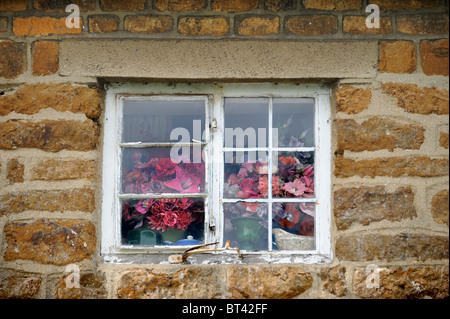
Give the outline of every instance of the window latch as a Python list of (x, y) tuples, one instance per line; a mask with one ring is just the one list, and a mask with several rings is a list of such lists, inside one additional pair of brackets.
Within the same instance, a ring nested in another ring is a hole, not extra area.
[(238, 255), (239, 258), (243, 258), (241, 251), (237, 248), (230, 247), (230, 240), (229, 242), (228, 240), (223, 248), (204, 248), (211, 246), (219, 244), (218, 242), (216, 243), (212, 243), (194, 247), (186, 251), (181, 255), (173, 255), (169, 257), (169, 262), (172, 264), (180, 264), (185, 262), (190, 255), (196, 254), (207, 253), (231, 250), (237, 251)]
[(216, 130), (218, 126), (217, 122), (217, 119), (215, 118), (213, 118), (210, 124), (210, 128), (215, 130), (215, 128)]

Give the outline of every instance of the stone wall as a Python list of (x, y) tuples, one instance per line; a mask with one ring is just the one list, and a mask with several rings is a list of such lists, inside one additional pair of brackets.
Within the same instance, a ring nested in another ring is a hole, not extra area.
[[(449, 292), (449, 155), (449, 80), (448, 0), (211, 0), (0, 0), (0, 298), (446, 298)], [(333, 126), (332, 244), (334, 255), (333, 263), (325, 265), (106, 265), (101, 260), (102, 141), (105, 81), (194, 81), (279, 81), (325, 82), (332, 86)], [(81, 9), (82, 27), (70, 29), (65, 26), (65, 7), (72, 2)], [(369, 2), (381, 8), (380, 29), (368, 29), (365, 24)], [(74, 263), (81, 269), (80, 288), (68, 288), (66, 267)], [(379, 287), (366, 284), (371, 280), (370, 265), (378, 265)], [(183, 64), (183, 57), (190, 54), (190, 64)], [(153, 55), (141, 50), (152, 48)]]

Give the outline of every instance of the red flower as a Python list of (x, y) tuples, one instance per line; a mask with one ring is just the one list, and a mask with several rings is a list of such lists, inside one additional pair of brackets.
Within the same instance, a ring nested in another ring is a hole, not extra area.
[(164, 221), (165, 225), (171, 228), (174, 228), (178, 221), (178, 214), (172, 211), (171, 211), (164, 213)]
[(299, 228), (298, 235), (307, 236), (314, 236), (314, 218), (308, 215), (305, 215), (303, 220)]
[(187, 229), (192, 222), (192, 214), (186, 211), (182, 211), (178, 213), (178, 220), (177, 229), (180, 230), (187, 230)]
[(156, 164), (156, 174), (159, 176), (166, 177), (175, 174), (176, 170), (176, 166), (174, 162), (170, 159), (169, 158), (159, 159), (157, 166)]
[(298, 163), (298, 161), (293, 157), (280, 157), (279, 160), (282, 164), (287, 165), (299, 164)]
[(300, 218), (300, 212), (296, 209), (296, 205), (294, 204), (286, 204), (286, 208), (285, 210), (288, 215), (286, 218), (280, 220), (279, 223), (284, 229), (286, 227), (291, 229), (295, 227), (295, 225), (299, 222)]

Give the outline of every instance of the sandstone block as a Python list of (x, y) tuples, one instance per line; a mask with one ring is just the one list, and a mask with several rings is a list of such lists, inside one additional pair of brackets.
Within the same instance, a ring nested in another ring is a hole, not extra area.
[(12, 95), (6, 96), (0, 96), (0, 115), (6, 115), (12, 112), (20, 113), (30, 115), (38, 113), (41, 109), (52, 108), (60, 112), (71, 112), (75, 113), (80, 112), (85, 114), (88, 118), (95, 119), (99, 118), (102, 112), (101, 103), (101, 98), (99, 90), (83, 86), (75, 86), (68, 84), (44, 84), (27, 84), (20, 86), (16, 92)]
[(96, 149), (99, 141), (99, 129), (98, 124), (90, 120), (83, 122), (59, 121), (45, 121), (36, 123), (32, 122), (10, 121), (4, 123), (0, 123), (0, 149), (10, 150), (20, 148), (35, 148), (50, 152), (58, 152), (62, 150), (91, 151)]
[(0, 1), (0, 12), (14, 12), (23, 11), (27, 10), (28, 4), (28, 0), (4, 0)]
[(340, 157), (335, 158), (335, 175), (342, 178), (354, 176), (358, 176), (363, 177), (368, 176), (373, 178), (377, 176), (402, 177), (403, 176), (428, 177), (434, 177), (447, 176), (449, 173), (449, 160), (447, 159), (432, 158), (424, 156), (412, 156), (408, 157), (402, 157), (382, 158), (362, 160), (357, 161)]
[(265, 17), (253, 16), (251, 17), (247, 17), (240, 21), (238, 27), (238, 34), (248, 36), (258, 36), (265, 35), (278, 34), (280, 27), (280, 21), (279, 17)]
[(336, 33), (338, 28), (338, 23), (336, 17), (327, 15), (318, 15), (316, 16), (294, 16), (287, 18), (286, 26), (286, 30), (290, 33), (298, 35), (316, 35), (323, 34), (330, 35)]
[(96, 15), (88, 17), (89, 31), (93, 33), (100, 33), (113, 32), (118, 30), (119, 26), (119, 19), (117, 16), (113, 15)]
[(398, 31), (405, 34), (418, 35), (444, 34), (449, 32), (449, 20), (448, 15), (442, 14), (422, 14), (418, 15), (405, 15), (397, 17), (397, 27)]
[(38, 17), (28, 17), (24, 18), (18, 17), (13, 19), (13, 31), (14, 35), (23, 37), (42, 36), (54, 35), (77, 34), (82, 34), (82, 19), (80, 19), (80, 28), (68, 28), (66, 25), (66, 18)]
[(361, 0), (350, 0), (346, 1), (334, 0), (303, 0), (303, 4), (306, 9), (329, 10), (333, 11), (356, 10), (361, 9), (362, 5)]
[(439, 89), (435, 87), (420, 87), (415, 84), (393, 83), (385, 83), (381, 86), (384, 92), (393, 96), (398, 100), (398, 106), (411, 113), (416, 113), (425, 115), (432, 114), (444, 115), (449, 114), (449, 91), (445, 89)]
[(294, 0), (265, 0), (265, 8), (270, 11), (277, 12), (283, 11), (294, 10), (296, 7), (296, 1)]
[(421, 63), (423, 71), (426, 75), (438, 75), (449, 76), (449, 42), (448, 38), (443, 40), (426, 40), (422, 41), (420, 47), (421, 59)]
[(392, 33), (392, 24), (390, 18), (380, 18), (380, 28), (368, 28), (366, 24), (367, 16), (345, 16), (343, 22), (343, 26), (344, 32), (351, 34), (379, 34), (384, 35)]
[(25, 166), (21, 163), (20, 163), (18, 159), (13, 159), (8, 162), (7, 173), (7, 178), (10, 182), (11, 184), (16, 183), (23, 183), (24, 181), (24, 176)]
[(438, 224), (445, 224), (449, 227), (449, 190), (444, 190), (440, 192), (433, 196), (431, 204), (432, 208), (431, 212), (434, 219)]
[(416, 48), (414, 42), (404, 41), (397, 41), (395, 42), (381, 42), (380, 47), (380, 52), (379, 71), (389, 73), (413, 73), (416, 69)]
[(440, 142), (440, 147), (447, 149), (449, 149), (449, 133), (444, 132), (440, 132), (440, 139), (439, 144)]
[(379, 6), (381, 10), (389, 11), (410, 10), (416, 10), (423, 9), (434, 8), (439, 6), (439, 0), (371, 0), (370, 4), (375, 4)]
[(178, 32), (186, 36), (222, 36), (227, 35), (230, 29), (230, 25), (228, 19), (221, 17), (184, 17), (179, 20), (178, 27)]
[(356, 114), (360, 113), (369, 107), (371, 101), (372, 95), (371, 89), (367, 89), (359, 88), (347, 85), (343, 85), (336, 90), (337, 112), (343, 112), (349, 114)]
[(212, 7), (214, 11), (219, 12), (242, 12), (247, 11), (254, 10), (258, 8), (259, 1), (257, 0), (213, 0)]
[(11, 271), (3, 269), (0, 269), (0, 299), (35, 299), (39, 297), (38, 295), (41, 287), (42, 282), (42, 278), (40, 275), (31, 273), (24, 273), (17, 271)]
[(372, 288), (366, 284), (368, 277), (371, 273), (363, 269), (357, 269), (354, 274), (354, 289), (356, 294), (361, 298), (382, 299), (421, 299), (426, 298), (439, 299), (448, 298), (449, 292), (449, 266), (411, 266), (409, 267), (393, 267), (381, 268), (379, 275), (379, 287)]
[(35, 9), (50, 12), (65, 12), (66, 7), (71, 4), (77, 5), (80, 9), (80, 11), (87, 11), (95, 9), (95, 0), (33, 0), (33, 6)]
[(308, 273), (296, 267), (284, 266), (277, 267), (263, 266), (254, 266), (250, 267), (234, 267), (229, 269), (227, 274), (228, 280), (227, 291), (231, 295), (231, 299), (291, 299), (300, 295), (312, 287), (313, 281), (313, 277)]
[(57, 43), (53, 41), (40, 41), (35, 43), (33, 51), (33, 75), (39, 76), (43, 76), (55, 74), (58, 72), (59, 64), (59, 48)]
[(0, 78), (12, 79), (16, 78), (24, 72), (25, 66), (25, 55), (21, 45), (9, 40), (0, 40)]
[(173, 26), (173, 19), (168, 16), (126, 16), (125, 19), (124, 26), (125, 30), (131, 32), (136, 33), (153, 34), (167, 32), (172, 30)]
[(336, 245), (335, 250), (336, 256), (339, 260), (356, 261), (372, 261), (376, 260), (385, 261), (398, 261), (412, 259), (421, 261), (432, 260), (444, 260), (449, 258), (449, 236), (438, 236), (423, 234), (413, 234), (403, 233), (395, 235), (364, 234), (341, 236), (336, 239)]
[(204, 9), (206, 5), (206, 1), (204, 0), (156, 0), (155, 5), (156, 9), (160, 10), (179, 11), (198, 11)]
[(414, 201), (415, 195), (411, 188), (399, 188), (393, 193), (388, 193), (383, 185), (376, 187), (343, 188), (334, 192), (335, 203), (334, 214), (337, 227), (340, 230), (347, 230), (354, 224), (360, 224), (366, 226), (372, 223), (385, 220), (393, 222), (396, 222), (417, 217)]
[(359, 125), (353, 119), (338, 120), (337, 124), (338, 136), (338, 145), (339, 149), (356, 152), (367, 151), (374, 151), (384, 149), (388, 149), (392, 151), (399, 148), (404, 149), (420, 149), (425, 139), (424, 134), (425, 130), (422, 126), (410, 124), (402, 124), (386, 118), (373, 117)]
[(107, 299), (106, 280), (104, 274), (93, 272), (87, 272), (85, 273), (80, 273), (79, 288), (68, 288), (66, 284), (69, 274), (63, 276), (56, 282), (53, 293), (53, 299)]
[(89, 179), (91, 180), (95, 178), (96, 170), (95, 160), (89, 160), (77, 159), (69, 160), (60, 160), (50, 159), (41, 161), (34, 166), (31, 172), (31, 180), (43, 180), (50, 181), (80, 179)]
[(141, 11), (145, 9), (146, 1), (147, 0), (100, 0), (100, 5), (103, 10), (108, 11)]
[(225, 272), (219, 268), (213, 267), (197, 267), (190, 267), (172, 271), (164, 272), (155, 271), (150, 269), (136, 269), (123, 272), (118, 282), (118, 287), (116, 292), (119, 299), (216, 299), (223, 298), (222, 286), (225, 279)]
[(321, 287), (329, 293), (338, 297), (343, 297), (347, 294), (348, 290), (348, 283), (346, 277), (346, 267), (338, 266), (333, 268), (326, 268), (322, 269), (320, 273), (320, 277), (323, 282)]
[(74, 190), (51, 191), (29, 191), (7, 194), (0, 197), (0, 217), (9, 214), (21, 213), (28, 210), (56, 212), (81, 211), (90, 213), (94, 211), (95, 207), (95, 191), (90, 189), (72, 189)]
[(3, 258), (7, 261), (24, 260), (28, 260), (43, 264), (59, 265), (60, 266), (78, 262), (91, 258), (95, 250), (96, 244), (96, 233), (95, 226), (91, 223), (87, 221), (75, 220), (41, 220), (32, 222), (12, 222), (5, 225), (4, 230), (6, 245), (6, 251)]

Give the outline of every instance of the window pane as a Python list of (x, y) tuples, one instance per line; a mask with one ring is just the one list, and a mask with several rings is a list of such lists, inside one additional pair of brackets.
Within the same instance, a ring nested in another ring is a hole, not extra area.
[(273, 203), (273, 227), (272, 231), (274, 240), (274, 248), (280, 250), (315, 250), (315, 203)]
[(224, 241), (230, 240), (232, 246), (237, 247), (243, 250), (268, 250), (268, 204), (264, 203), (247, 203), (240, 202), (236, 203), (224, 203), (224, 210), (225, 221), (224, 232)]
[(205, 127), (205, 101), (200, 100), (198, 101), (125, 101), (123, 109), (123, 131), (122, 142), (192, 142), (192, 139), (201, 141), (203, 132)]
[[(278, 130), (278, 147), (315, 147), (314, 128), (314, 106), (315, 100), (311, 98), (275, 98), (273, 101), (273, 122), (274, 130)], [(274, 146), (277, 146), (276, 141), (274, 141)]]
[(275, 168), (273, 174), (272, 182), (273, 198), (314, 198), (315, 194), (314, 187), (315, 187), (314, 176), (314, 152), (273, 152), (273, 167)]
[(242, 148), (253, 147), (251, 148), (259, 147), (261, 148), (268, 147), (268, 127), (269, 119), (268, 115), (269, 105), (269, 100), (264, 98), (227, 98), (225, 101), (225, 135), (224, 139), (225, 143), (225, 147)]
[[(122, 243), (128, 245), (146, 246), (165, 245), (175, 245), (190, 246), (204, 243), (204, 218), (205, 214), (204, 201), (201, 199), (189, 199), (168, 199), (152, 200), (154, 199), (127, 201), (122, 202)], [(193, 238), (189, 241), (185, 241), (189, 236)]]
[(201, 161), (201, 147), (188, 147), (184, 149), (168, 148), (123, 149), (122, 166), (122, 192), (129, 194), (161, 194), (166, 193), (170, 194), (203, 193), (205, 190), (205, 163)]
[(268, 198), (268, 159), (267, 152), (225, 152), (225, 169), (224, 198), (235, 199), (264, 198)]

